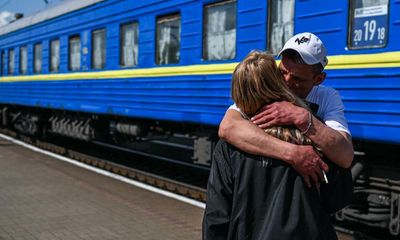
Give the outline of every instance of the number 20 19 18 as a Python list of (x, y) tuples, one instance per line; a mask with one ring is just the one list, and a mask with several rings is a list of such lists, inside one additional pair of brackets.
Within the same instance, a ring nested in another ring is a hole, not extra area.
[(375, 20), (368, 20), (363, 23), (364, 28), (362, 29), (355, 29), (354, 32), (354, 40), (355, 42), (362, 41), (372, 41), (376, 35), (378, 40), (384, 40), (385, 36), (385, 27), (383, 27), (377, 28), (377, 24)]

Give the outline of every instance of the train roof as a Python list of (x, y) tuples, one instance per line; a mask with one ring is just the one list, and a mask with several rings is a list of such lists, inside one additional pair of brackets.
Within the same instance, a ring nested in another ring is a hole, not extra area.
[(64, 1), (48, 9), (41, 11), (36, 14), (26, 17), (17, 20), (0, 28), (0, 36), (12, 32), (16, 31), (23, 28), (43, 22), (47, 20), (52, 19), (65, 14), (71, 12), (81, 9), (105, 0), (70, 0), (68, 1)]

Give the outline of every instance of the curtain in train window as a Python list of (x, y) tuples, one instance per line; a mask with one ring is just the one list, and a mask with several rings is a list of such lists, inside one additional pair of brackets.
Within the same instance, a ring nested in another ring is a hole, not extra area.
[(105, 68), (106, 58), (106, 33), (105, 29), (100, 29), (102, 30), (97, 30), (92, 33), (92, 68), (95, 69), (103, 69)]
[(35, 44), (34, 47), (34, 73), (40, 73), (42, 70), (42, 44)]
[(28, 57), (27, 48), (28, 47), (24, 46), (20, 48), (20, 74), (25, 74), (27, 73)]
[(8, 73), (9, 75), (13, 75), (14, 74), (15, 64), (15, 54), (14, 49), (10, 49), (9, 51), (8, 58), (9, 62), (8, 60)]
[(79, 71), (81, 66), (81, 46), (80, 37), (78, 36), (74, 36), (69, 39), (69, 70), (72, 71)]
[(219, 60), (234, 59), (236, 52), (236, 1), (225, 1), (220, 3), (215, 4), (207, 5), (204, 10), (204, 21), (203, 53), (203, 60)]
[(351, 0), (350, 14), (351, 18), (350, 21), (349, 40), (350, 44), (350, 48), (354, 49), (363, 48), (378, 48), (386, 46), (387, 42), (388, 30), (389, 0)]
[(274, 54), (276, 54), (282, 49), (284, 44), (289, 38), (293, 36), (294, 30), (294, 18), (295, 0), (270, 0), (269, 3), (269, 51)]
[(138, 34), (139, 36), (138, 28), (138, 24), (136, 23), (128, 23), (130, 24), (125, 24), (121, 26), (121, 34), (120, 65), (124, 67), (136, 66), (138, 63)]
[(57, 38), (56, 40), (52, 40), (50, 43), (50, 72), (57, 72), (59, 71), (60, 59), (60, 42)]
[(180, 36), (181, 30), (180, 15), (176, 14), (171, 16), (162, 17), (157, 19), (157, 37), (156, 60), (156, 64), (168, 64), (179, 63), (180, 55)]

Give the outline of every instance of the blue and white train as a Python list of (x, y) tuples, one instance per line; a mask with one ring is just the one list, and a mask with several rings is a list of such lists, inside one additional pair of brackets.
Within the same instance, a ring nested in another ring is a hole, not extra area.
[(250, 50), (259, 49), (276, 54), (286, 40), (296, 33), (307, 31), (317, 34), (328, 47), (329, 62), (325, 84), (336, 88), (342, 96), (357, 153), (354, 171), (357, 175), (355, 204), (337, 214), (336, 219), (358, 222), (371, 226), (386, 228), (394, 235), (400, 235), (400, 43), (400, 0), (351, 0), (347, 1), (295, 0), (69, 0), (32, 16), (19, 19), (0, 29), (0, 124), (14, 129), (26, 135), (54, 134), (86, 141), (101, 142), (139, 150), (147, 154), (154, 154), (153, 144), (176, 149), (159, 153), (161, 159), (208, 168), (213, 146), (217, 138), (217, 126), (230, 103), (230, 81), (233, 68)]

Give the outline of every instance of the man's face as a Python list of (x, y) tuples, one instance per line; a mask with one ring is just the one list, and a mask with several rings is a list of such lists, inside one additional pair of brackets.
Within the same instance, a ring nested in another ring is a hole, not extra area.
[(279, 66), (279, 68), (286, 82), (289, 87), (298, 97), (305, 99), (315, 84), (316, 85), (321, 84), (325, 77), (325, 73), (315, 74), (313, 71), (313, 67), (309, 65), (303, 64), (299, 64), (294, 62), (290, 59), (286, 57), (283, 57)]

